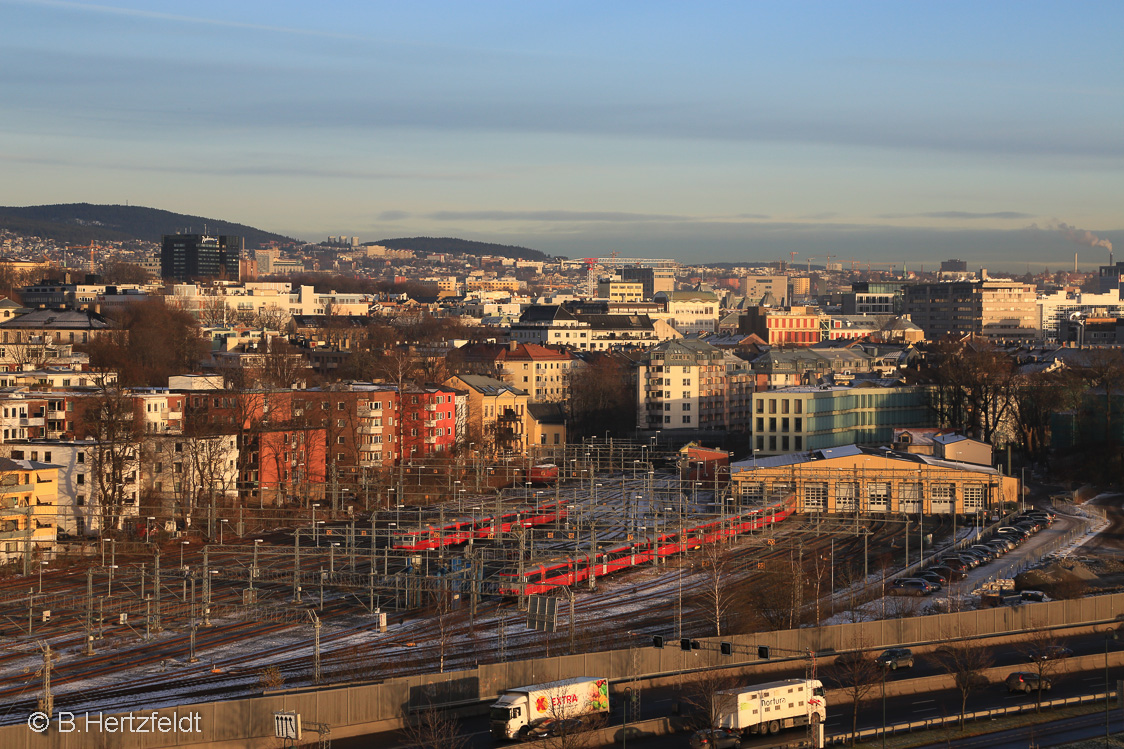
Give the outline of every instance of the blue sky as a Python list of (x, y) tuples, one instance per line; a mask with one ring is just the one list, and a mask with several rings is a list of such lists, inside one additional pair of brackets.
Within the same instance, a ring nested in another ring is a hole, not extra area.
[(816, 257), (919, 264), (957, 256), (991, 268), (1071, 267), (1075, 250), (1085, 269), (1107, 262), (1107, 248), (1085, 246), (1106, 237), (1124, 246), (1124, 45), (1124, 2), (632, 3), (121, 2), (105, 4), (0, 0), (0, 205), (78, 202), (135, 204), (234, 221), (311, 240), (342, 233), (368, 239), (425, 234), (515, 243), (570, 256), (610, 253), (729, 261)]

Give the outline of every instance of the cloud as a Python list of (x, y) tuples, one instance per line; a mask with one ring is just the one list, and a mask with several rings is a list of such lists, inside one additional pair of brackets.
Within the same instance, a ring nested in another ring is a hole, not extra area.
[(676, 222), (693, 221), (692, 217), (664, 214), (651, 214), (620, 212), (577, 211), (551, 210), (519, 211), (484, 210), (482, 211), (441, 211), (425, 214), (427, 219), (441, 221), (534, 221), (557, 222), (606, 222), (610, 223), (631, 222)]
[(371, 41), (368, 37), (336, 32), (328, 32), (311, 29), (296, 28), (222, 20), (122, 7), (55, 0), (7, 0), (20, 4), (122, 17), (195, 24), (243, 30), (259, 31), (345, 40)]
[(1001, 219), (1023, 219), (1032, 218), (1033, 214), (1010, 211), (986, 212), (946, 211), (932, 212), (906, 214), (882, 214), (879, 218), (893, 219), (910, 218), (930, 218), (956, 220)]
[(398, 221), (410, 218), (413, 214), (409, 212), (397, 210), (390, 210), (378, 213), (377, 220), (391, 222)]

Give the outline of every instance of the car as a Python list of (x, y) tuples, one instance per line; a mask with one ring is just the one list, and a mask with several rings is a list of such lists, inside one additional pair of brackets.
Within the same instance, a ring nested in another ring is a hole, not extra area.
[(1004, 526), (997, 529), (995, 533), (999, 534), (1013, 536), (1017, 538), (1021, 541), (1029, 537), (1030, 533), (1028, 530), (1014, 526)]
[(741, 734), (718, 728), (697, 730), (690, 738), (689, 743), (691, 749), (741, 749)]
[(1021, 528), (1028, 531), (1033, 534), (1039, 531), (1042, 525), (1038, 521), (1030, 519), (1020, 520), (1014, 524), (1016, 528)]
[(1014, 550), (1018, 544), (1015, 538), (999, 536), (989, 540), (984, 544), (998, 547), (1006, 551)]
[(939, 574), (943, 575), (950, 581), (958, 581), (966, 578), (966, 573), (958, 569), (954, 569), (947, 566), (936, 566), (930, 569)]
[(580, 718), (566, 718), (560, 719), (546, 718), (528, 731), (525, 737), (528, 741), (574, 734), (583, 730), (584, 724)]
[(614, 734), (614, 741), (617, 743), (623, 743), (651, 738), (656, 736), (655, 732), (645, 731), (636, 726), (628, 726), (617, 730)]
[(921, 596), (931, 594), (934, 590), (931, 584), (924, 580), (919, 578), (903, 578), (894, 582), (890, 590), (891, 594), (898, 595), (908, 595)]
[(996, 549), (980, 544), (978, 545), (974, 545), (967, 550), (975, 552), (983, 555), (986, 562), (993, 561), (997, 555)]
[(911, 650), (907, 648), (892, 648), (886, 650), (875, 659), (875, 663), (881, 667), (893, 670), (900, 668), (913, 667), (914, 663), (914, 658)]
[(1041, 652), (1035, 654), (1032, 659), (1043, 660), (1057, 660), (1067, 658), (1073, 655), (1073, 650), (1064, 646), (1055, 644), (1046, 646)]
[(918, 575), (919, 578), (928, 582), (934, 588), (934, 592), (941, 592), (946, 581), (945, 578), (937, 573), (931, 571), (927, 571)]
[(1044, 676), (1040, 679), (1039, 674), (1035, 672), (1013, 672), (1006, 677), (1005, 682), (1009, 692), (1014, 693), (1028, 693), (1039, 690), (1041, 684), (1041, 691), (1048, 691), (1051, 687), (1051, 682), (1049, 678)]
[(975, 567), (984, 564), (989, 560), (983, 553), (973, 549), (962, 549), (958, 555), (962, 558), (966, 556), (970, 557), (975, 560)]
[(1049, 599), (1045, 592), (1037, 590), (1023, 590), (1020, 594), (1023, 601), (1030, 602), (1044, 602), (1049, 600)]
[(949, 577), (938, 570), (938, 568), (928, 568), (921, 576), (924, 580), (926, 575), (930, 575), (936, 578), (940, 578), (938, 580), (942, 586), (947, 585), (949, 581)]
[(962, 573), (966, 573), (969, 568), (969, 564), (959, 557), (951, 556), (940, 557), (941, 565)]

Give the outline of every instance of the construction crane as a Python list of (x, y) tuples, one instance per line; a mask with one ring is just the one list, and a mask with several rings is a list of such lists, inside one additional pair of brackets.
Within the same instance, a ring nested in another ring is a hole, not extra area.
[(808, 257), (807, 260), (807, 270), (808, 274), (811, 274), (812, 270), (811, 263), (812, 265), (812, 260), (818, 259), (814, 257)]

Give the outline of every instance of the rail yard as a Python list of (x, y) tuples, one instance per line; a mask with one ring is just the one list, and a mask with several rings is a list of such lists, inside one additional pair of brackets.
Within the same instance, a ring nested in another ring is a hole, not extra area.
[[(6, 704), (0, 723), (21, 722), (42, 696), (46, 651), (50, 653), (49, 679), (56, 709), (153, 707), (228, 698), (283, 687), (376, 680), (405, 674), (448, 671), (532, 655), (600, 650), (619, 639), (620, 633), (707, 636), (731, 624), (728, 610), (735, 590), (782, 591), (756, 606), (775, 618), (754, 624), (780, 626), (857, 609), (871, 582), (918, 556), (921, 536), (949, 537), (952, 518), (797, 516), (784, 495), (745, 505), (724, 492), (724, 484), (685, 480), (681, 472), (622, 458), (618, 464), (573, 471), (554, 482), (523, 482), (479, 494), (467, 485), (442, 504), (396, 503), (371, 512), (334, 513), (315, 505), (288, 523), (266, 523), (245, 512), (215, 519), (219, 532), (211, 542), (194, 534), (153, 534), (145, 541), (108, 541), (76, 548), (25, 575), (0, 583), (0, 695)], [(560, 595), (556, 631), (528, 630), (524, 610), (529, 596)]]

